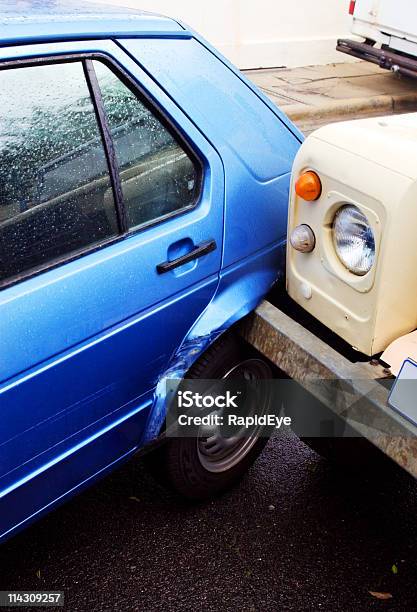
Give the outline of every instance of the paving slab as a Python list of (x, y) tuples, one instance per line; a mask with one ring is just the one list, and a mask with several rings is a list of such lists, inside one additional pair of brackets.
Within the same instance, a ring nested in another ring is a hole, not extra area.
[(393, 114), (417, 111), (417, 80), (398, 76), (367, 62), (360, 61), (352, 63), (340, 63), (321, 66), (309, 66), (290, 69), (284, 68), (253, 70), (244, 71), (244, 74), (266, 93), (270, 99), (287, 113), (304, 132), (309, 132), (316, 127), (334, 121), (359, 117)]

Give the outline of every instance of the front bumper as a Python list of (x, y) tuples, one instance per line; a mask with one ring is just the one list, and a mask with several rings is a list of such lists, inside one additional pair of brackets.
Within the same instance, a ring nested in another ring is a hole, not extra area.
[(380, 67), (408, 77), (417, 78), (417, 59), (403, 55), (396, 51), (391, 49), (385, 49), (377, 48), (368, 43), (362, 43), (347, 39), (339, 39), (337, 43), (336, 49), (344, 53), (376, 64)]
[[(380, 382), (387, 378), (387, 371), (377, 362), (353, 363), (271, 303), (265, 301), (241, 324), (240, 332), (244, 339), (274, 364), (289, 377), (297, 382), (307, 391), (358, 433), (366, 438), (404, 469), (417, 478), (417, 427), (397, 413), (388, 404), (389, 388)], [(360, 401), (351, 400), (360, 397)]]

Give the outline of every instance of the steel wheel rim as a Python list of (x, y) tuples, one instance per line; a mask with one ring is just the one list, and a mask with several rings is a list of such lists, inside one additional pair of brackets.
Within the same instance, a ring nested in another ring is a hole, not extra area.
[[(220, 473), (225, 472), (231, 469), (241, 462), (244, 457), (249, 453), (259, 439), (259, 432), (264, 428), (261, 426), (257, 426), (251, 436), (223, 438), (216, 428), (212, 428), (212, 433), (206, 428), (200, 428), (198, 435), (196, 439), (198, 458), (203, 468), (212, 473)], [(239, 378), (239, 373), (242, 380), (257, 380), (270, 378), (271, 373), (269, 367), (262, 361), (258, 359), (250, 359), (239, 363), (222, 377), (223, 380), (230, 378)], [(265, 404), (262, 412), (256, 412), (261, 415), (265, 409)]]

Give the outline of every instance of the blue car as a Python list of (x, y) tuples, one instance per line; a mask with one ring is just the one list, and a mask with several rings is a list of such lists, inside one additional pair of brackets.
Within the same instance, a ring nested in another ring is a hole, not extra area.
[[(269, 365), (251, 357), (234, 332), (234, 325), (255, 307), (283, 272), (290, 170), (302, 137), (285, 116), (202, 38), (174, 19), (108, 6), (64, 4), (59, 0), (23, 3), (32, 7), (19, 14), (14, 1), (3, 0), (0, 11), (0, 539), (5, 539), (112, 470), (140, 450), (151, 448), (164, 438), (166, 380), (172, 377), (215, 379), (236, 375), (254, 379), (271, 377)], [(195, 438), (169, 439), (148, 456), (148, 462), (164, 481), (188, 498), (201, 499), (220, 492), (233, 483), (257, 457), (266, 440), (255, 437), (227, 445), (204, 435)]]

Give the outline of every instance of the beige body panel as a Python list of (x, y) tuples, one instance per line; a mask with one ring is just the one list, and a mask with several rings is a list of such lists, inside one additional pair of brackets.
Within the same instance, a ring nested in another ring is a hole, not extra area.
[[(289, 213), (289, 232), (302, 223), (309, 225), (316, 235), (316, 248), (310, 253), (298, 253), (289, 244), (287, 256), (287, 286), (290, 296), (304, 308), (359, 351), (370, 356), (384, 350), (393, 340), (417, 328), (417, 253), (416, 242), (417, 218), (417, 114), (403, 116), (369, 119), (330, 125), (320, 129), (307, 138), (294, 162)], [(366, 215), (372, 227), (376, 243), (376, 262), (370, 272), (362, 277), (354, 275), (340, 261), (333, 246), (331, 228), (334, 216), (339, 207), (347, 203), (355, 204)], [(309, 169), (317, 172), (323, 183), (322, 195), (316, 202), (306, 202), (295, 194), (294, 183), (302, 172)]]
[(406, 358), (410, 358), (417, 363), (417, 331), (412, 332), (412, 333), (402, 336), (390, 344), (388, 348), (383, 353), (381, 358), (383, 362), (389, 364), (391, 372), (397, 377)]

